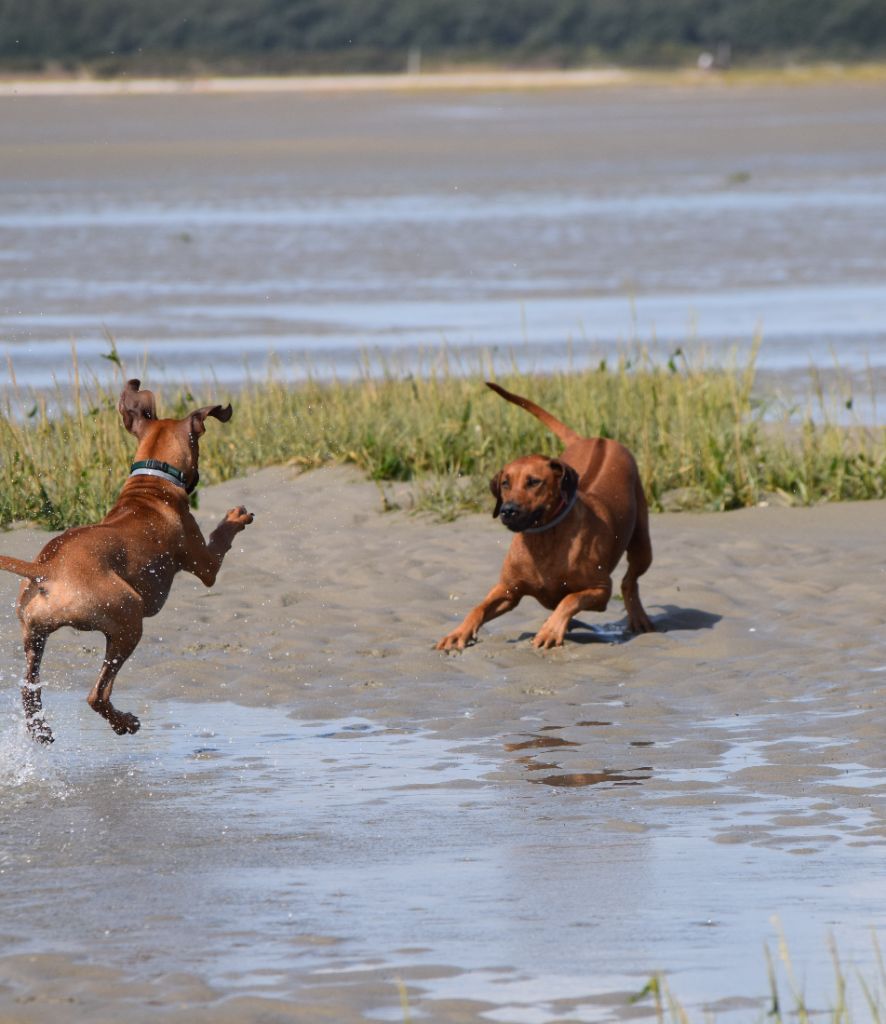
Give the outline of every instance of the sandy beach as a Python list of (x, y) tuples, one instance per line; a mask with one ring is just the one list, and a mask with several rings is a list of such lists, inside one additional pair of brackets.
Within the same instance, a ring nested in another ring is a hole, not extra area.
[[(432, 646), (494, 582), (509, 537), (497, 521), (478, 515), (444, 525), (403, 511), (383, 512), (380, 489), (347, 468), (302, 474), (281, 466), (203, 492), (199, 518), (207, 529), (230, 506), (242, 502), (257, 514), (210, 592), (183, 574), (118, 681), (114, 701), (143, 719), (138, 737), (117, 738), (84, 704), (98, 661), (96, 635), (56, 634), (44, 662), (45, 704), (58, 741), (46, 751), (25, 740), (15, 684), (20, 666), (12, 576), (0, 579), (0, 751), (0, 1020), (37, 1022), (62, 1012), (66, 1021), (402, 1021), (404, 997), (415, 1020), (592, 1021), (653, 1012), (626, 1002), (654, 969), (668, 971), (675, 993), (691, 1008), (757, 1012), (767, 991), (761, 951), (777, 914), (814, 998), (829, 968), (828, 933), (863, 971), (873, 961), (868, 928), (883, 923), (883, 892), (872, 886), (886, 837), (882, 691), (886, 676), (882, 503), (654, 516), (655, 561), (641, 588), (658, 633), (629, 638), (618, 601), (603, 615), (586, 614), (562, 650), (541, 654), (528, 641), (544, 614), (532, 600), (483, 629), (480, 642), (458, 657), (434, 652)], [(48, 536), (22, 527), (1, 536), (4, 554), (31, 556)]]

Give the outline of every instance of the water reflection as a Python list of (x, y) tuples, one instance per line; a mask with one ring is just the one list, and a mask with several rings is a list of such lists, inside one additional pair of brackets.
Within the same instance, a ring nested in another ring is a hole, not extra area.
[(640, 767), (635, 769), (626, 769), (616, 770), (604, 769), (597, 772), (575, 773), (560, 773), (531, 779), (532, 782), (556, 787), (577, 788), (603, 784), (610, 784), (614, 786), (637, 785), (652, 777), (652, 767)]
[(568, 740), (561, 737), (553, 736), (544, 736), (536, 735), (522, 741), (504, 744), (505, 749), (509, 751), (515, 751), (534, 748), (548, 748), (569, 746), (574, 747), (579, 745), (577, 742)]
[[(605, 768), (595, 771), (575, 772), (565, 771), (561, 765), (553, 762), (538, 760), (535, 755), (529, 754), (515, 759), (528, 772), (535, 773), (543, 771), (553, 773), (540, 777), (534, 775), (529, 779), (532, 783), (564, 788), (578, 788), (604, 784), (614, 786), (637, 785), (652, 777), (652, 767), (646, 766), (636, 768), (618, 769)], [(540, 726), (539, 732), (526, 739), (504, 744), (504, 749), (509, 752), (534, 749), (545, 750), (556, 748), (579, 748), (581, 743), (556, 736), (540, 734), (566, 728), (559, 725)], [(604, 726), (612, 723), (586, 720), (576, 724), (584, 726)], [(651, 746), (653, 741), (633, 741), (631, 746)]]

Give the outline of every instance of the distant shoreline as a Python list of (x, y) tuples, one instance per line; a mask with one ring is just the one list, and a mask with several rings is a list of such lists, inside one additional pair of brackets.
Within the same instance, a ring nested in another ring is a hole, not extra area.
[(694, 87), (809, 85), (828, 83), (881, 83), (886, 81), (886, 64), (852, 64), (824, 63), (773, 69), (744, 69), (725, 71), (704, 71), (694, 68), (663, 70), (642, 70), (613, 67), (607, 68), (564, 70), (468, 70), (419, 73), (350, 74), (227, 77), (221, 76), (150, 77), (101, 79), (86, 77), (53, 78), (37, 76), (25, 77), (0, 74), (0, 97), (93, 97), (139, 95), (306, 93), (386, 92), (563, 89), (650, 85)]

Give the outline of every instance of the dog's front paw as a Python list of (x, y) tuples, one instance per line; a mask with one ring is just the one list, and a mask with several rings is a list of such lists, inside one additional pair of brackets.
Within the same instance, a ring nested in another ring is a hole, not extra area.
[(435, 645), (435, 649), (447, 652), (455, 651), (459, 652), (464, 650), (466, 645), (472, 642), (474, 638), (472, 633), (461, 630), (456, 630), (443, 638)]
[(546, 623), (541, 628), (532, 640), (532, 645), (538, 649), (548, 649), (563, 645), (565, 630), (554, 627)]
[(225, 518), (225, 523), (236, 528), (239, 532), (254, 521), (254, 515), (248, 512), (244, 506), (229, 510)]

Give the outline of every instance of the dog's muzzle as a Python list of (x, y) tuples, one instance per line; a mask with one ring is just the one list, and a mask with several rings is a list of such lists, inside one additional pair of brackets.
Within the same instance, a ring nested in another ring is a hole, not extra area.
[(543, 506), (535, 509), (526, 509), (513, 502), (507, 502), (502, 505), (500, 512), (500, 519), (507, 528), (513, 532), (519, 532), (538, 525), (543, 517), (545, 511)]

